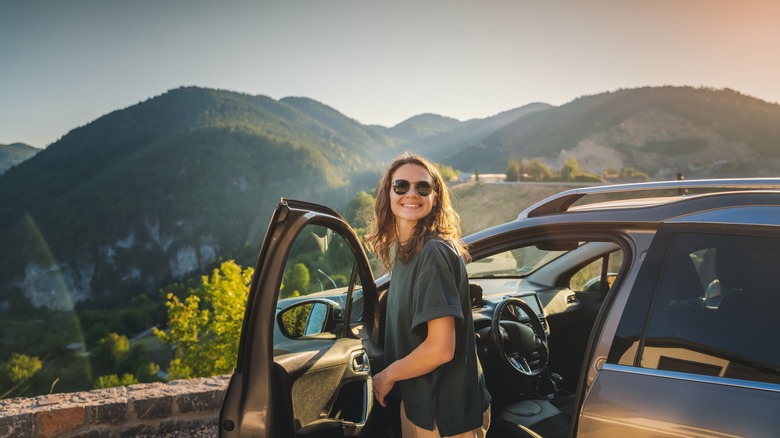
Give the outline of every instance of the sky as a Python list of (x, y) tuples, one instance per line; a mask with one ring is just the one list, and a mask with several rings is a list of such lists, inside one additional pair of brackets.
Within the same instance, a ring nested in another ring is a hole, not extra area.
[(291, 0), (269, 1), (141, 0), (0, 0), (0, 145), (21, 142), (44, 148), (69, 132), (115, 110), (123, 109), (181, 86), (200, 86), (279, 98), (296, 95), (315, 99), (362, 123), (392, 126), (420, 113), (435, 113), (463, 120), (486, 117), (538, 101), (560, 106), (582, 96), (628, 88), (666, 85), (727, 88), (774, 103), (780, 102), (780, 1), (770, 0), (415, 0)]

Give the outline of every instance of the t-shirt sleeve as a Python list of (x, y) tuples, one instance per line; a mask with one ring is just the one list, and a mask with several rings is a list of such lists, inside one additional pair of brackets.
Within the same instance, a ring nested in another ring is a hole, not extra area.
[(458, 288), (453, 272), (442, 253), (435, 251), (426, 251), (424, 265), (415, 285), (414, 302), (414, 313), (411, 330), (415, 330), (421, 325), (435, 319), (450, 316), (454, 317), (457, 325), (464, 319)]

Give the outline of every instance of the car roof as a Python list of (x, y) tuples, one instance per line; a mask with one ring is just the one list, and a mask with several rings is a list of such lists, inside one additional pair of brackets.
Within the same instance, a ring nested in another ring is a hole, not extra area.
[[(730, 179), (712, 179), (660, 181), (641, 183), (595, 186), (574, 189), (555, 194), (532, 205), (518, 215), (518, 219), (528, 218), (543, 215), (568, 211), (573, 208), (578, 210), (589, 209), (626, 208), (676, 202), (687, 196), (692, 196), (698, 193), (720, 193), (751, 190), (756, 191), (780, 191), (780, 178), (734, 178)], [(584, 202), (588, 198), (595, 198), (596, 202), (589, 200), (587, 206), (574, 206), (578, 202)]]
[(699, 223), (722, 224), (745, 224), (775, 226), (780, 226), (780, 206), (774, 205), (758, 205), (752, 206), (729, 207), (720, 209), (694, 213), (677, 218), (669, 221), (675, 223)]

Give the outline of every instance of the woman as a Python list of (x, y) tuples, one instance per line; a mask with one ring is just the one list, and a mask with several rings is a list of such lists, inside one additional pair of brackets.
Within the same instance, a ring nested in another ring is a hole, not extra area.
[(384, 407), (389, 392), (396, 386), (401, 399), (401, 422), (403, 437), (484, 437), (490, 421), (489, 406), (490, 399), (477, 356), (466, 269), (463, 258), (468, 256), (460, 241), (459, 217), (452, 207), (447, 187), (435, 166), (426, 159), (417, 155), (405, 154), (392, 163), (382, 178), (375, 204), (375, 221), (366, 241), (387, 269), (393, 273), (388, 294), (385, 331), (385, 369), (374, 376), (374, 392), (379, 403)]

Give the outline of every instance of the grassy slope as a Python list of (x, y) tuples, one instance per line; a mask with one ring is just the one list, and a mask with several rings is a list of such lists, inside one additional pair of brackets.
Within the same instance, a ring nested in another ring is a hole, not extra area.
[(532, 204), (548, 196), (573, 188), (573, 185), (550, 183), (510, 183), (498, 184), (476, 183), (466, 183), (452, 187), (453, 204), (461, 217), (463, 234), (467, 235), (489, 227), (495, 226), (515, 219), (519, 213)]

